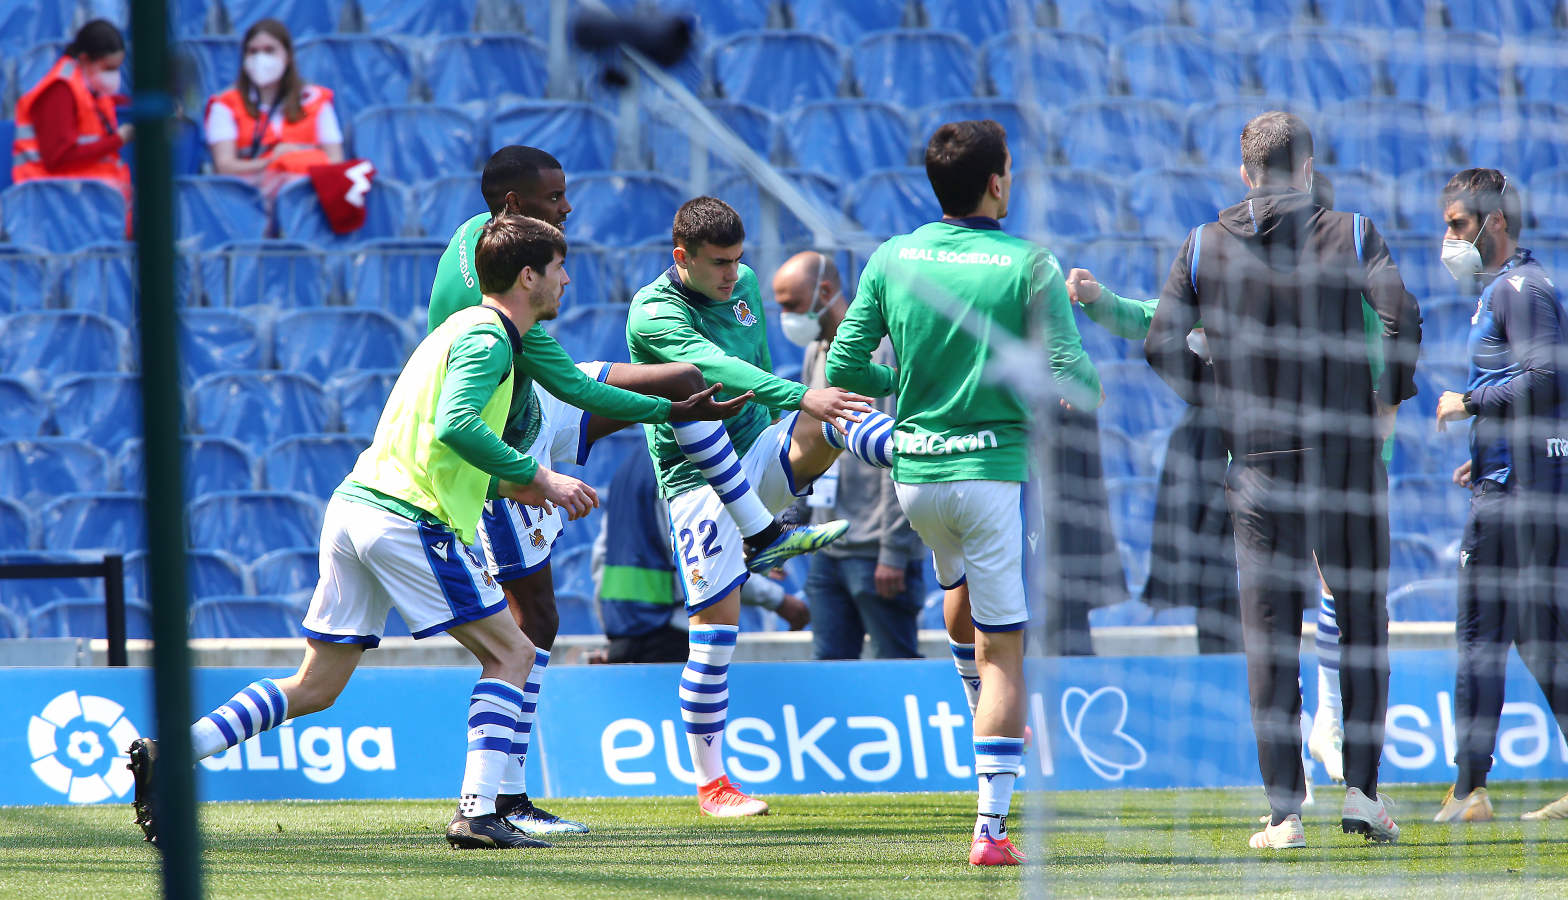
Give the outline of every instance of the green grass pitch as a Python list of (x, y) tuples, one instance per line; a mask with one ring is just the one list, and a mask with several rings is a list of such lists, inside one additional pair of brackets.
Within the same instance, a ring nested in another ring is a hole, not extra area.
[[(1325, 790), (1306, 816), (1309, 846), (1305, 851), (1257, 852), (1245, 846), (1262, 805), (1258, 790), (1061, 792), (1033, 799), (1048, 809), (1047, 854), (1022, 870), (974, 870), (965, 862), (974, 798), (966, 794), (774, 796), (771, 817), (721, 822), (697, 818), (694, 799), (559, 800), (547, 804), (554, 811), (593, 823), (592, 835), (559, 838), (553, 851), (452, 851), (440, 835), (453, 804), (440, 801), (209, 803), (202, 811), (207, 892), (211, 897), (366, 899), (549, 896), (553, 897), (989, 897), (1018, 895), (1022, 878), (1038, 885), (1030, 894), (1063, 896), (1568, 897), (1568, 822), (1522, 823), (1517, 814), (1568, 791), (1568, 784), (1496, 785), (1497, 822), (1461, 828), (1431, 824), (1441, 786), (1392, 786), (1403, 835), (1396, 846), (1372, 846), (1339, 831), (1337, 791)], [(141, 841), (127, 804), (99, 807), (0, 808), (0, 897), (149, 897), (157, 895), (156, 850)], [(1028, 815), (1014, 820), (1014, 838), (1028, 846)]]

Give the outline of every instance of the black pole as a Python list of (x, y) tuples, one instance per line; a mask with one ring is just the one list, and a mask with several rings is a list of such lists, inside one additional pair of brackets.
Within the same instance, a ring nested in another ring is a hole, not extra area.
[(135, 96), (131, 112), (135, 128), (135, 203), (139, 272), (140, 324), (148, 554), (148, 592), (152, 603), (155, 716), (158, 741), (157, 787), (154, 799), (163, 867), (164, 897), (197, 898), (201, 896), (200, 850), (197, 831), (194, 763), (188, 728), (191, 717), (190, 660), (188, 651), (184, 497), (181, 460), (182, 401), (178, 379), (174, 279), (174, 227), (172, 155), (169, 124), (174, 112), (166, 0), (131, 0), (131, 47), (133, 52)]
[(107, 662), (110, 667), (124, 667), (128, 666), (126, 613), (124, 590), (123, 557), (117, 554), (105, 555), (103, 563), (103, 577), (105, 598), (107, 650)]

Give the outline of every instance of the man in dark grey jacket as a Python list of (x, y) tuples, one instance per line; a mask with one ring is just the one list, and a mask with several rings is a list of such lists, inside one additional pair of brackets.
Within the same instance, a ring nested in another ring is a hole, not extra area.
[[(1391, 408), (1415, 393), (1413, 374), (1419, 352), (1420, 316), (1377, 229), (1360, 214), (1325, 210), (1312, 199), (1312, 137), (1304, 122), (1288, 113), (1270, 111), (1251, 120), (1241, 134), (1242, 177), (1250, 190), (1244, 200), (1190, 233), (1171, 270), (1144, 346), (1151, 365), (1189, 403), (1201, 399), (1219, 411), (1230, 461), (1226, 492), (1235, 528), (1252, 716), (1272, 821), (1249, 842), (1257, 849), (1305, 846), (1299, 815), (1305, 788), (1300, 739), (1299, 646), (1303, 608), (1309, 603), (1313, 550), (1334, 596), (1341, 633), (1341, 682), (1345, 721), (1343, 829), (1380, 841), (1395, 841), (1399, 831), (1377, 790), (1389, 677), (1386, 598), (1388, 557), (1387, 476), (1378, 450)], [(1383, 322), (1384, 374), (1373, 383), (1362, 316), (1363, 295)], [(1188, 347), (1188, 332), (1202, 319), (1215, 378), (1201, 378), (1205, 361)]]
[[(814, 521), (845, 519), (851, 523), (848, 532), (834, 545), (818, 553), (811, 561), (805, 589), (811, 609), (814, 655), (819, 659), (860, 659), (865, 636), (870, 635), (875, 658), (918, 658), (918, 617), (923, 601), (923, 547), (898, 503), (889, 470), (872, 467), (846, 454), (816, 484), (804, 503)], [(836, 267), (825, 254), (805, 250), (785, 262), (774, 275), (774, 295), (782, 310), (785, 337), (806, 348), (801, 379), (809, 387), (828, 387), (823, 368), (829, 347), (847, 308)], [(873, 363), (896, 366), (890, 343), (885, 340), (873, 355)], [(896, 398), (886, 397), (877, 406), (891, 416)]]

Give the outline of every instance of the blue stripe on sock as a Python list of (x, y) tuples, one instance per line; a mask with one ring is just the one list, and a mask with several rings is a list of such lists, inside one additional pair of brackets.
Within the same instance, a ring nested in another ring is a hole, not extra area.
[(961, 645), (956, 643), (950, 642), (950, 648), (952, 655), (956, 658), (967, 660), (976, 660), (976, 653), (974, 645)]
[(253, 736), (257, 733), (256, 723), (250, 713), (242, 703), (232, 700), (223, 706), (233, 712), (240, 721), (246, 738)]
[(272, 709), (272, 718), (270, 728), (281, 724), (284, 720), (287, 708), (287, 701), (285, 696), (271, 679), (264, 679), (257, 682), (268, 696)]
[(702, 684), (690, 681), (684, 678), (680, 681), (680, 687), (685, 690), (695, 693), (704, 694), (712, 694), (721, 693), (727, 691), (727, 683), (713, 684)]
[(697, 674), (715, 676), (727, 674), (728, 664), (724, 665), (716, 665), (695, 661), (689, 661), (685, 664), (687, 670)]
[(469, 716), (468, 722), (469, 728), (474, 728), (487, 725), (492, 725), (515, 728), (517, 724), (515, 719), (504, 713), (488, 711), (482, 711)]
[(547, 667), (550, 657), (550, 653), (536, 648), (535, 667)]
[(722, 503), (727, 505), (746, 493), (750, 486), (747, 482), (743, 480), (732, 489), (720, 495), (719, 498)]
[(732, 479), (742, 474), (741, 462), (737, 459), (733, 459), (729, 466), (721, 473), (715, 476), (710, 476), (704, 471), (704, 477), (708, 480), (710, 484), (717, 485), (728, 483)]
[(485, 737), (468, 742), (468, 751), (497, 751), (509, 754), (512, 742), (511, 737)]
[(515, 732), (525, 736), (531, 733), (533, 723), (529, 722), (519, 722), (516, 726)]
[(515, 706), (520, 706), (524, 701), (523, 695), (515, 688), (502, 682), (487, 680), (482, 680), (475, 685), (473, 692), (473, 696), (490, 696), (497, 697)]
[(526, 701), (519, 706), (523, 714), (535, 713), (537, 710), (537, 702)]
[(1023, 751), (1022, 743), (1012, 744), (1003, 744), (987, 742), (975, 742), (974, 751), (977, 755), (1000, 756), (1021, 756)]
[(240, 738), (233, 730), (227, 721), (223, 716), (216, 714), (208, 714), (204, 718), (215, 725), (223, 736), (230, 747), (237, 745), (241, 742)]
[(725, 727), (725, 722), (721, 721), (710, 723), (685, 723), (685, 731), (689, 734), (709, 734), (722, 733)]
[(694, 454), (702, 452), (719, 442), (725, 433), (722, 425), (715, 424), (715, 428), (712, 433), (691, 444), (687, 444), (678, 441), (681, 451), (689, 457)]
[(253, 684), (241, 691), (241, 695), (248, 698), (255, 704), (261, 715), (261, 721), (256, 729), (256, 733), (266, 730), (276, 724), (273, 720), (273, 710), (267, 697)]
[(681, 700), (680, 706), (683, 711), (698, 713), (713, 713), (727, 711), (728, 701), (704, 702)]
[(703, 628), (693, 628), (689, 633), (689, 643), (713, 645), (732, 645), (736, 643), (738, 627), (723, 629), (705, 627)]
[(510, 754), (514, 756), (525, 756), (528, 750), (528, 745), (526, 742), (520, 743), (514, 741), (511, 746)]

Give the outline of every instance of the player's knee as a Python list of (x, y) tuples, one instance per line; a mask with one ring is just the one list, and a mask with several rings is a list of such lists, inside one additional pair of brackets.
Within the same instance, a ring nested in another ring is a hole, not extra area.
[(553, 603), (546, 608), (538, 610), (537, 614), (531, 617), (524, 629), (526, 635), (533, 645), (548, 652), (553, 648), (553, 644), (558, 634), (560, 621), (558, 612)]

